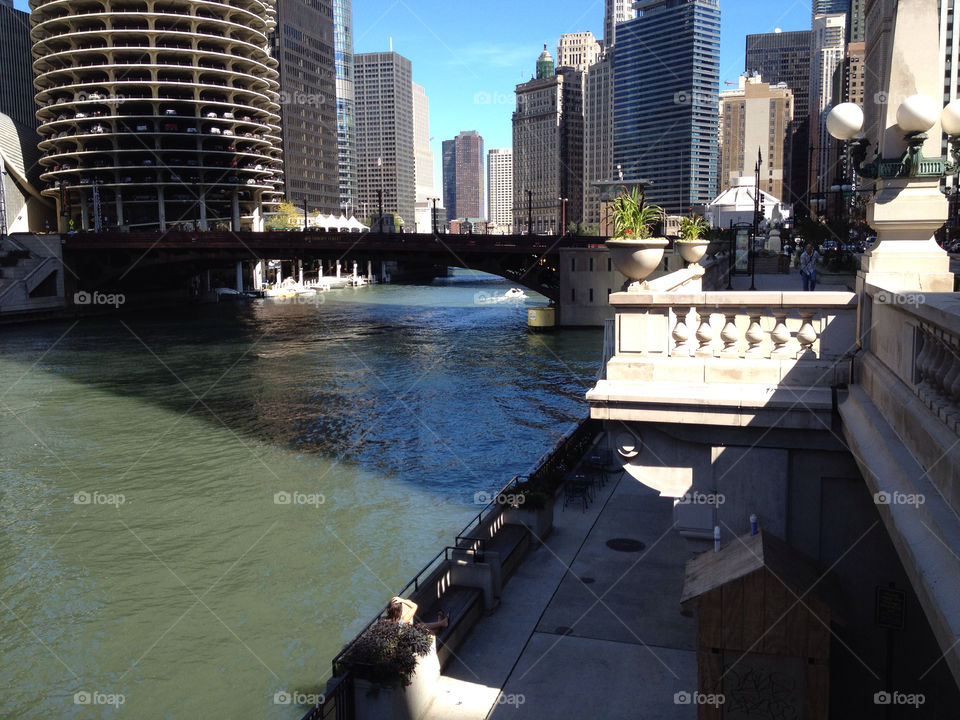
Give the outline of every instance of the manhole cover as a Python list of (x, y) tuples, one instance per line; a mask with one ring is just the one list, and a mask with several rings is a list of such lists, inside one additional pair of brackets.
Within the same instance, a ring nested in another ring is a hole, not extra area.
[(615, 538), (607, 541), (606, 545), (613, 550), (621, 552), (639, 552), (645, 548), (645, 544), (638, 540), (627, 538)]
[(570, 627), (564, 626), (560, 626), (555, 629), (555, 634), (565, 635), (569, 635), (573, 633), (573, 629)]
[(591, 577), (583, 577), (579, 578), (580, 582), (587, 585), (591, 584), (595, 582), (595, 579)]

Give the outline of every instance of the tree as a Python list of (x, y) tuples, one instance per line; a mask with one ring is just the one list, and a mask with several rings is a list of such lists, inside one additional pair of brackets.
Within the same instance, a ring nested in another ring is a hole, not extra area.
[(289, 200), (279, 203), (276, 211), (268, 217), (265, 224), (268, 230), (290, 230), (299, 227), (301, 215), (298, 209)]

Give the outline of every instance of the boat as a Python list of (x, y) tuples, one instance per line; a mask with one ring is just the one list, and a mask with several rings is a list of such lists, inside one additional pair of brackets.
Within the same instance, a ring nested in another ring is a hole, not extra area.
[(289, 298), (301, 295), (314, 295), (318, 291), (313, 287), (307, 287), (296, 281), (292, 278), (286, 278), (281, 282), (279, 286), (264, 288), (264, 296), (270, 298)]
[(505, 292), (503, 296), (503, 300), (523, 300), (528, 299), (522, 289), (516, 288), (511, 288)]

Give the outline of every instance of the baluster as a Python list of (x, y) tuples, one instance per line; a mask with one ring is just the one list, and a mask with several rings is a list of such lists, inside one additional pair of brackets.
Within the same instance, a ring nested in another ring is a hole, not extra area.
[(686, 317), (690, 310), (690, 306), (680, 306), (674, 308), (674, 313), (676, 320), (672, 333), (675, 346), (670, 356), (677, 357), (689, 357), (690, 353), (688, 343), (690, 335), (689, 330), (686, 324)]
[(714, 351), (712, 347), (713, 336), (714, 337), (713, 329), (710, 323), (711, 317), (711, 310), (708, 308), (698, 308), (699, 324), (696, 334), (699, 346), (695, 353), (698, 357), (714, 357)]
[(764, 356), (765, 352), (762, 346), (765, 335), (760, 324), (761, 312), (756, 310), (749, 310), (749, 325), (745, 335), (748, 345), (746, 352), (746, 356), (751, 357)]
[(952, 345), (953, 363), (952, 381), (947, 388), (952, 403), (949, 414), (948, 423), (952, 429), (956, 432), (960, 431), (960, 345)]
[(957, 352), (957, 348), (947, 342), (947, 351), (950, 361), (943, 382), (944, 394), (946, 401), (945, 414), (945, 420), (949, 423), (954, 422), (958, 414), (960, 414), (960, 405), (957, 401), (957, 393), (960, 388), (960, 357)]
[(918, 379), (917, 386), (918, 391), (921, 397), (925, 400), (932, 388), (930, 381), (930, 377), (931, 361), (935, 352), (935, 344), (932, 336), (925, 328), (921, 328), (920, 335), (922, 342), (922, 346), (920, 352), (917, 357), (915, 365)]
[(945, 340), (940, 337), (936, 337), (937, 354), (931, 368), (931, 382), (933, 386), (933, 408), (939, 415), (941, 409), (950, 404), (949, 394), (945, 385), (946, 375), (952, 363), (952, 356)]
[(797, 338), (800, 344), (800, 351), (797, 355), (798, 359), (805, 356), (813, 356), (813, 346), (817, 339), (817, 333), (812, 321), (815, 311), (800, 310), (801, 323), (801, 327), (797, 334)]
[(739, 357), (739, 352), (737, 346), (739, 338), (739, 332), (736, 326), (736, 322), (737, 310), (727, 310), (723, 312), (725, 319), (725, 325), (721, 333), (721, 340), (725, 343), (720, 355), (726, 357)]
[(773, 314), (775, 321), (775, 326), (771, 334), (771, 338), (774, 346), (771, 357), (776, 358), (788, 358), (790, 355), (787, 346), (791, 339), (791, 335), (787, 327), (785, 322), (788, 312), (784, 310), (774, 310)]

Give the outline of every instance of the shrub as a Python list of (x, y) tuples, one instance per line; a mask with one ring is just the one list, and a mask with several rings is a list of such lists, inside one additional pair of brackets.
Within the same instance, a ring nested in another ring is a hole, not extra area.
[(359, 636), (347, 650), (341, 662), (352, 669), (354, 677), (385, 685), (402, 683), (408, 685), (416, 669), (417, 659), (428, 654), (433, 644), (433, 635), (418, 625), (401, 624), (381, 618)]

